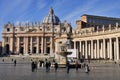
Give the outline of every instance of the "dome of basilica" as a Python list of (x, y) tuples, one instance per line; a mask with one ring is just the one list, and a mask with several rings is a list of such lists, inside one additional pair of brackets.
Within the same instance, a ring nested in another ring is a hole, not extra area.
[(60, 19), (55, 15), (53, 9), (51, 7), (49, 13), (47, 16), (45, 16), (42, 22), (43, 23), (51, 23), (56, 24), (60, 23)]

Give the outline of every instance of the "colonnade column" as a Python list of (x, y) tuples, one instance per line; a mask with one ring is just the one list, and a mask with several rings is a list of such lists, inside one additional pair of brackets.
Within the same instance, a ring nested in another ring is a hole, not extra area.
[(39, 54), (39, 37), (37, 37), (37, 54)]
[(107, 41), (107, 58), (110, 58), (110, 43), (111, 42)]
[(76, 41), (74, 41), (74, 49), (76, 49)]
[(20, 37), (17, 37), (17, 54), (21, 53), (20, 52)]
[(101, 58), (104, 58), (103, 53), (103, 47), (104, 49), (103, 45), (103, 41), (101, 41)]
[(44, 47), (44, 54), (48, 53), (46, 51), (46, 37), (44, 37), (44, 45), (43, 43)]
[(89, 60), (91, 57), (89, 56), (91, 56), (90, 52), (91, 54), (90, 49), (90, 41), (88, 44), (88, 48), (89, 52), (88, 54), (89, 58), (88, 56)]
[(27, 55), (28, 53), (28, 37), (24, 37), (24, 55)]
[(95, 44), (94, 42), (95, 46), (94, 50), (95, 48), (95, 51), (94, 56), (96, 60), (97, 56), (97, 44), (95, 40)]
[(44, 51), (44, 40), (42, 36), (41, 38), (41, 52), (43, 55)]
[(85, 48), (84, 41), (82, 45), (83, 47), (83, 51), (82, 52), (84, 53), (82, 53), (85, 59)]
[(116, 47), (117, 51), (115, 52), (117, 52), (116, 57), (117, 55), (117, 60), (119, 60), (119, 39), (120, 38), (116, 37)]
[(106, 50), (105, 39), (103, 39), (103, 57), (105, 60), (106, 56)]
[(81, 46), (82, 47), (81, 45), (81, 41), (79, 41), (79, 55), (80, 59), (82, 55), (81, 53), (81, 48), (82, 50)]
[(13, 53), (13, 37), (11, 37), (10, 40), (10, 47), (9, 45), (11, 53)]
[(5, 37), (2, 37), (2, 48), (3, 46), (2, 50), (2, 54), (4, 54), (6, 50), (5, 39)]
[(49, 39), (51, 40), (50, 49), (50, 55), (53, 56), (54, 56), (54, 49), (53, 51), (54, 48), (53, 43), (54, 45), (53, 41), (54, 39), (53, 38)]
[(87, 41), (85, 41), (85, 58), (88, 59), (88, 50), (87, 52), (88, 46), (87, 45)]
[(91, 57), (93, 60), (93, 40), (91, 40)]
[(117, 60), (117, 56), (116, 51), (117, 53), (116, 49), (117, 51), (116, 46), (116, 40), (115, 39), (113, 40), (114, 46), (114, 60)]
[(30, 45), (30, 49), (32, 55), (33, 53), (33, 48), (32, 37), (31, 38), (30, 42), (31, 40)]
[(100, 55), (99, 50), (100, 52), (99, 47), (99, 38), (97, 41), (97, 59), (99, 59)]
[(109, 56), (110, 54), (110, 59), (114, 59), (112, 57), (112, 40), (113, 39), (109, 38), (110, 47), (110, 51)]

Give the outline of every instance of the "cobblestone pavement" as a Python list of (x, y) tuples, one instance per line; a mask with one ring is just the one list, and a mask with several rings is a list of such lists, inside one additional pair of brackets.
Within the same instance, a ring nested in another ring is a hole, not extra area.
[(86, 74), (84, 69), (79, 69), (77, 73), (75, 69), (70, 69), (70, 73), (68, 74), (66, 73), (66, 69), (64, 68), (59, 68), (58, 72), (54, 72), (54, 69), (50, 69), (52, 70), (48, 73), (46, 73), (44, 68), (40, 68), (36, 71), (38, 72), (31, 72), (31, 64), (27, 63), (28, 64), (17, 64), (15, 68), (14, 65), (15, 64), (1, 63), (0, 64), (0, 80), (120, 80), (120, 68), (118, 64), (113, 64), (109, 63), (105, 64), (88, 64), (90, 65), (90, 69), (91, 69), (90, 73)]

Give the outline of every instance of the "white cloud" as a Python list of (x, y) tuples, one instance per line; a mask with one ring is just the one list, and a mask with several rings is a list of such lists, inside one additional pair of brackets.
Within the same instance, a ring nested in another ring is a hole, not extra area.
[(75, 9), (69, 14), (65, 17), (64, 16), (63, 21), (64, 19), (68, 20), (74, 18), (76, 16), (80, 17), (80, 14), (86, 11), (87, 11), (92, 8), (94, 4), (98, 1), (100, 0), (93, 0), (89, 2), (89, 0), (84, 6), (80, 6)]

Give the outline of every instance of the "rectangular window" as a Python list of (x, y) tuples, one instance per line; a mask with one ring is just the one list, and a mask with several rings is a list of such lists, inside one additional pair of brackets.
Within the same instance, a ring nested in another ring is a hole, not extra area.
[(20, 42), (23, 42), (24, 40), (24, 38), (22, 37), (20, 37)]
[(36, 37), (33, 37), (33, 42), (36, 42)]
[(50, 37), (46, 37), (46, 42), (50, 42)]
[(8, 42), (9, 40), (7, 36), (5, 39), (5, 42)]

